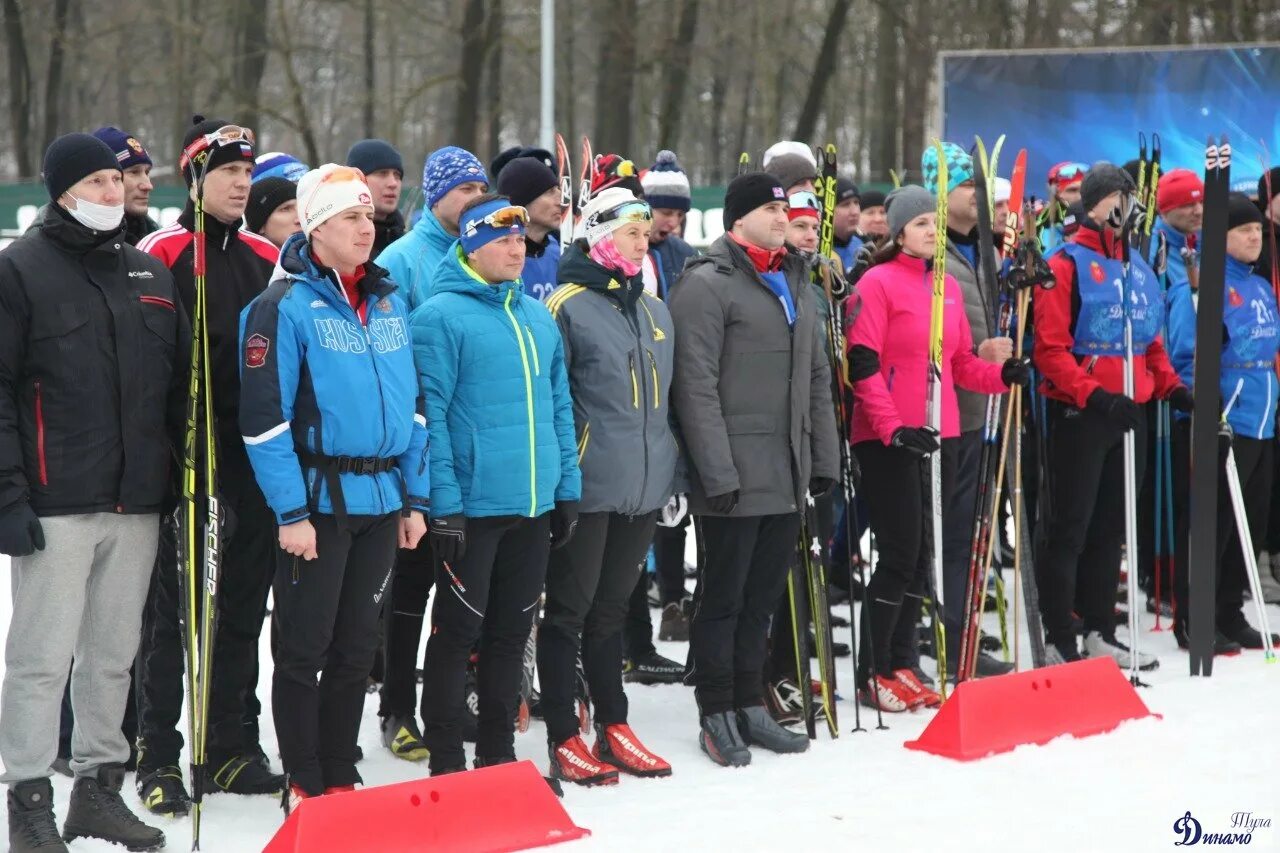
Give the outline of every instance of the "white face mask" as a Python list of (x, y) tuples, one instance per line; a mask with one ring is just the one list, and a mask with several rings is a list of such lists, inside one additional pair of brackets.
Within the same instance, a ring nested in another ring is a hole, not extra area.
[(83, 225), (95, 231), (106, 232), (115, 230), (120, 224), (124, 216), (124, 207), (123, 203), (114, 206), (95, 203), (74, 196), (70, 196), (77, 204), (76, 209), (66, 209), (72, 217)]

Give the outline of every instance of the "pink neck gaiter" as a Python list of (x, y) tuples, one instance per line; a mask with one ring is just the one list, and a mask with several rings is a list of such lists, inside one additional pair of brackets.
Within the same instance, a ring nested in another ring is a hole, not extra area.
[(630, 279), (640, 272), (641, 267), (637, 264), (633, 263), (622, 256), (611, 236), (606, 236), (589, 248), (589, 256), (598, 263), (608, 269), (621, 271), (626, 278)]

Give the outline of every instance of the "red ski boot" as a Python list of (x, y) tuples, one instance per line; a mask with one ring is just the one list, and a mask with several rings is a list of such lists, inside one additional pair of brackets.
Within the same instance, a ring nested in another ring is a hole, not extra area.
[(627, 724), (604, 725), (596, 723), (596, 740), (591, 754), (603, 764), (612, 766), (623, 772), (640, 777), (663, 777), (672, 775), (672, 769), (668, 762), (648, 750), (638, 739)]
[(859, 698), (866, 706), (874, 708), (878, 707), (881, 711), (895, 713), (908, 711), (915, 696), (908, 691), (908, 688), (895, 678), (876, 675), (858, 690)]
[(911, 669), (899, 669), (894, 672), (894, 677), (900, 684), (905, 686), (911, 697), (910, 708), (914, 710), (921, 707), (930, 708), (939, 707), (942, 703), (941, 695), (923, 684)]
[(550, 765), (550, 774), (553, 778), (588, 786), (617, 784), (619, 771), (608, 765), (602, 764), (593, 756), (580, 735), (576, 735), (557, 745), (549, 745)]

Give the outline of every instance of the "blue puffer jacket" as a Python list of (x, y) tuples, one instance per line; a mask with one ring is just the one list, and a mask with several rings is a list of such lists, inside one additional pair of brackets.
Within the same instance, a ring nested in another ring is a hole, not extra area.
[[(1252, 274), (1251, 267), (1228, 256), (1226, 263), (1226, 288), (1223, 319), (1224, 341), (1219, 385), (1222, 407), (1230, 405), (1227, 421), (1237, 435), (1255, 439), (1269, 439), (1274, 435), (1277, 398), (1280, 393), (1274, 367), (1280, 336), (1275, 297), (1267, 280)], [(1197, 310), (1195, 296), (1185, 281), (1169, 290), (1168, 345), (1170, 361), (1188, 388), (1193, 387), (1196, 317)]]
[(556, 234), (549, 235), (540, 253), (535, 255), (526, 240), (526, 258), (520, 281), (525, 294), (538, 301), (545, 303), (558, 285), (558, 269), (562, 253), (561, 247)]
[[(1188, 284), (1188, 277), (1185, 260), (1182, 256), (1182, 250), (1187, 244), (1187, 236), (1167, 223), (1164, 219), (1160, 217), (1154, 225), (1154, 231), (1163, 237), (1163, 242), (1166, 248), (1166, 264), (1165, 275), (1166, 289), (1171, 291), (1173, 287)], [(1154, 234), (1151, 244), (1151, 255), (1147, 260), (1154, 265), (1156, 253), (1160, 250), (1161, 241)], [(1197, 242), (1200, 237), (1197, 232)]]
[(298, 450), (330, 456), (398, 458), (398, 470), (369, 475), (347, 473), (339, 475), (347, 513), (355, 515), (383, 515), (403, 508), (402, 486), (412, 508), (427, 511), (428, 460), (425, 412), (414, 369), (405, 304), (384, 269), (369, 263), (359, 287), (368, 309), (364, 326), (333, 271), (320, 269), (311, 258), (305, 238), (299, 232), (285, 242), (275, 278), (240, 314), (240, 426), (257, 482), (281, 525), (297, 521), (313, 512), (334, 513), (324, 477), (300, 462)]
[(431, 295), (434, 276), (437, 268), (457, 238), (448, 233), (430, 209), (424, 209), (419, 219), (412, 229), (384, 249), (377, 257), (377, 263), (387, 270), (390, 278), (399, 285), (411, 312), (424, 302)]
[(573, 410), (561, 336), (546, 306), (523, 294), (518, 281), (489, 285), (467, 266), (457, 243), (436, 271), (432, 296), (412, 313), (410, 321), (416, 365), (424, 393), (431, 442), (431, 516), (462, 514), (471, 517), (514, 515), (534, 517), (549, 511), (557, 501), (578, 501), (581, 493)]

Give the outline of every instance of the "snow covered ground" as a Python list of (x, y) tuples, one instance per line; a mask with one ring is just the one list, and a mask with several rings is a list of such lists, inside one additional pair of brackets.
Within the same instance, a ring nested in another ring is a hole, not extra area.
[[(1140, 697), (1163, 718), (1129, 722), (1111, 733), (1081, 740), (1069, 738), (963, 764), (902, 748), (923, 731), (933, 712), (886, 716), (889, 731), (874, 731), (874, 713), (863, 709), (864, 733), (851, 734), (854, 712), (848, 688), (840, 705), (841, 737), (832, 742), (823, 730), (807, 755), (779, 756), (756, 750), (750, 768), (734, 770), (714, 766), (697, 748), (697, 717), (691, 687), (628, 687), (632, 725), (642, 740), (674, 765), (674, 776), (664, 780), (623, 779), (614, 789), (568, 789), (563, 803), (575, 821), (594, 833), (574, 850), (803, 850), (831, 844), (867, 851), (1160, 851), (1184, 837), (1172, 828), (1189, 810), (1207, 832), (1230, 832), (1233, 813), (1247, 812), (1274, 825), (1255, 829), (1250, 849), (1280, 850), (1280, 749), (1274, 736), (1280, 719), (1280, 664), (1264, 665), (1260, 651), (1217, 661), (1212, 679), (1190, 679), (1186, 658), (1167, 631), (1142, 635), (1143, 648), (1160, 654), (1161, 668), (1149, 676)], [(219, 795), (205, 801), (202, 848), (213, 853), (260, 851), (281, 823), (281, 811), (275, 798)], [(367, 785), (406, 781), (425, 775), (425, 768), (395, 759), (379, 745), (376, 696), (368, 696), (360, 741), (367, 757), (359, 767)], [(528, 733), (517, 736), (517, 753), (546, 770), (544, 727), (535, 720)], [(270, 655), (264, 631), (261, 686), (267, 754), (276, 754), (270, 720)], [(190, 847), (190, 821), (154, 819), (164, 828), (172, 851)], [(71, 781), (54, 776), (58, 815), (64, 817)], [(121, 850), (101, 842), (77, 841), (71, 849), (84, 852)], [(683, 660), (684, 644), (658, 643), (661, 653)], [(836, 661), (842, 685), (852, 681), (848, 659)], [(7, 628), (10, 602), (0, 596), (0, 624)], [(1272, 626), (1280, 627), (1280, 608), (1270, 607)], [(996, 631), (995, 616), (987, 616), (987, 630)], [(130, 790), (127, 802), (141, 808)], [(1144, 612), (1144, 629), (1154, 623)], [(836, 637), (848, 641), (848, 628)]]

